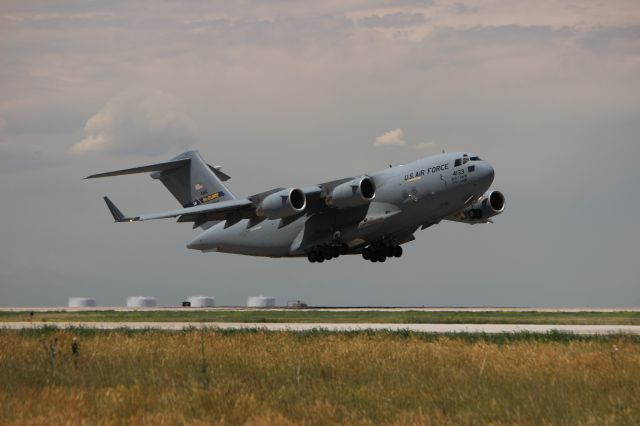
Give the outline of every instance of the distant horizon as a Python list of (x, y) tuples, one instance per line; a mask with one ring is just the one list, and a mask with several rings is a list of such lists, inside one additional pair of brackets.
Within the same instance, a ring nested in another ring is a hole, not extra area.
[(465, 310), (512, 310), (521, 311), (531, 310), (536, 311), (567, 312), (585, 310), (596, 312), (617, 311), (640, 311), (640, 306), (518, 306), (337, 306), (317, 306), (308, 304), (304, 307), (292, 307), (285, 305), (276, 305), (272, 307), (248, 307), (244, 305), (221, 305), (217, 304), (213, 307), (186, 307), (179, 305), (159, 305), (151, 307), (128, 307), (124, 305), (99, 305), (92, 307), (46, 306), (0, 306), (0, 311), (6, 311), (26, 309), (46, 310), (51, 309), (61, 309), (73, 311), (109, 310), (114, 308), (128, 311), (143, 310), (182, 310), (186, 311), (193, 310), (237, 309), (250, 310), (280, 310), (284, 309), (293, 311), (306, 309), (315, 310), (351, 309), (358, 310), (374, 309), (389, 310), (399, 309), (434, 310), (454, 310), (458, 309)]

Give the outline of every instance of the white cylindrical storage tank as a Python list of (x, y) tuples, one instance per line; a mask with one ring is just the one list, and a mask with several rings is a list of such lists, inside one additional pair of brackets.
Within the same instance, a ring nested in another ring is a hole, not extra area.
[(155, 297), (136, 296), (132, 296), (127, 298), (127, 307), (153, 307), (157, 306), (157, 302)]
[(96, 307), (96, 301), (94, 298), (84, 297), (70, 297), (68, 301), (68, 307), (82, 308), (85, 307)]
[(215, 305), (215, 298), (213, 297), (199, 296), (192, 296), (186, 300), (190, 303), (190, 307), (214, 307)]
[(258, 296), (253, 296), (248, 298), (247, 303), (247, 307), (264, 308), (275, 307), (275, 303), (276, 299), (274, 297)]

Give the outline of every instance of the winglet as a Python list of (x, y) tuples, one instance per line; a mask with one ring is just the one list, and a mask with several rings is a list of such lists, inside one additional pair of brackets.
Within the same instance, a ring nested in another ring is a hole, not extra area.
[(133, 221), (134, 219), (135, 218), (126, 217), (118, 208), (109, 198), (105, 196), (103, 198), (107, 205), (116, 223), (117, 222), (124, 222)]

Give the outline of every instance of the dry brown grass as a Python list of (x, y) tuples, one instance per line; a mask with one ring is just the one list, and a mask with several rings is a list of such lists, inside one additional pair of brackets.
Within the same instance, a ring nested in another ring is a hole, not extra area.
[[(389, 424), (640, 424), (640, 345), (637, 339), (626, 337), (560, 342), (541, 342), (535, 339), (497, 343), (489, 339), (468, 340), (448, 337), (426, 339), (418, 335), (398, 335), (391, 333), (337, 333), (299, 334), (279, 332), (117, 332), (79, 333), (80, 351), (76, 359), (71, 353), (73, 331), (48, 331), (28, 333), (0, 331), (0, 424), (122, 423), (177, 424)], [(55, 357), (51, 350), (51, 341), (57, 339)]]

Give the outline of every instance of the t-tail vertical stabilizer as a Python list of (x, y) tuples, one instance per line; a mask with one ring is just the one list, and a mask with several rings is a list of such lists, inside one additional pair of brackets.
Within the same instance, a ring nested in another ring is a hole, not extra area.
[(205, 204), (236, 199), (235, 195), (229, 190), (223, 182), (229, 180), (229, 176), (220, 171), (220, 167), (212, 167), (206, 163), (198, 151), (193, 150), (182, 153), (166, 162), (88, 176), (87, 179), (150, 172), (152, 178), (160, 180), (184, 208)]

